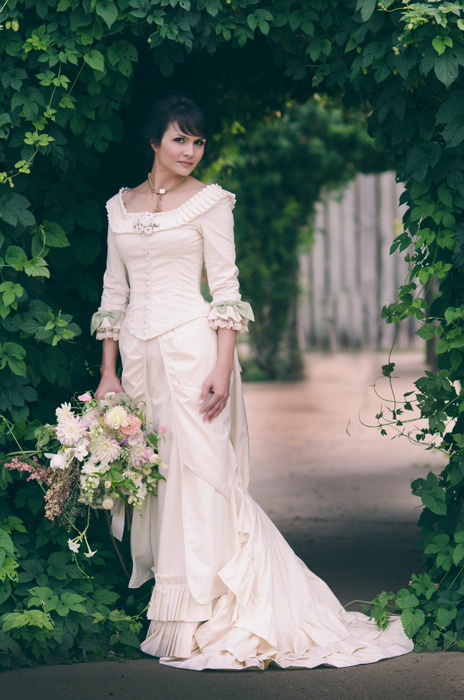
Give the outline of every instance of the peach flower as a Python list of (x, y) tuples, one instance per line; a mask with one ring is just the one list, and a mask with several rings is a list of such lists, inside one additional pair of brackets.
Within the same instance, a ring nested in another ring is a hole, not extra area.
[(78, 400), (85, 402), (88, 402), (92, 400), (92, 397), (90, 393), (87, 392), (83, 394), (79, 396), (78, 395)]
[(142, 424), (141, 420), (137, 417), (131, 414), (127, 416), (128, 423), (126, 426), (122, 426), (119, 428), (119, 432), (126, 437), (130, 436), (137, 432), (140, 428)]

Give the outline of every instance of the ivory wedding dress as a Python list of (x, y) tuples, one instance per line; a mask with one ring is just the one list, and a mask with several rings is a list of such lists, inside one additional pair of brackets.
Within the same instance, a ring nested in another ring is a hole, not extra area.
[[(235, 350), (227, 407), (211, 422), (203, 422), (198, 403), (202, 382), (215, 367), (217, 356), (217, 327), (228, 327), (244, 333), (253, 315), (250, 305), (241, 300), (235, 256), (232, 212), (236, 196), (216, 184), (208, 185), (175, 210), (153, 214), (127, 212), (124, 202), (125, 187), (108, 202), (108, 252), (101, 304), (91, 321), (98, 338), (117, 338), (123, 366), (122, 385), (126, 393), (145, 404), (147, 423), (157, 430), (159, 423), (168, 429), (159, 450), (167, 467), (160, 470), (167, 480), (159, 483), (158, 497), (148, 496), (140, 514), (135, 510), (131, 530), (132, 575), (128, 587), (138, 587), (154, 576), (155, 583), (147, 615), (151, 622), (141, 649), (167, 665), (194, 670), (265, 668), (272, 662), (283, 668), (311, 668), (322, 664), (339, 667), (368, 663), (410, 652), (414, 648), (397, 616), (383, 632), (363, 613), (346, 611), (327, 585), (299, 559), (267, 516), (248, 494), (250, 463), (248, 432), (238, 358)], [(121, 539), (124, 525), (124, 508), (117, 504), (112, 513), (113, 532)], [(199, 289), (204, 262), (213, 302), (205, 301)]]

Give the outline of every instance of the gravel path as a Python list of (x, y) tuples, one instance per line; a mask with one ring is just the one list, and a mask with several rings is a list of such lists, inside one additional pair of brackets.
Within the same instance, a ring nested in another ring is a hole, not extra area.
[[(402, 438), (393, 440), (381, 436), (377, 429), (364, 428), (359, 419), (372, 424), (380, 405), (371, 386), (386, 358), (384, 353), (347, 353), (331, 355), (308, 354), (305, 382), (245, 384), (245, 395), (249, 424), (253, 471), (250, 492), (278, 526), (297, 553), (317, 575), (323, 577), (344, 605), (355, 599), (369, 600), (382, 590), (396, 590), (407, 583), (411, 572), (419, 568), (420, 556), (413, 548), (418, 538), (419, 500), (410, 493), (410, 482), (430, 469), (438, 471), (444, 462), (440, 454), (425, 451)], [(324, 668), (288, 671), (270, 669), (264, 673), (248, 672), (190, 672), (164, 667), (151, 657), (122, 663), (107, 662), (38, 668), (4, 673), (0, 678), (1, 700), (100, 700), (104, 698), (140, 700), (306, 699), (319, 700), (400, 700), (411, 698), (452, 700), (464, 697), (464, 656), (458, 652), (425, 652), (346, 669)], [(423, 369), (421, 354), (398, 352), (394, 358), (397, 364), (397, 395), (409, 390)], [(380, 380), (379, 389), (386, 390), (386, 380)]]

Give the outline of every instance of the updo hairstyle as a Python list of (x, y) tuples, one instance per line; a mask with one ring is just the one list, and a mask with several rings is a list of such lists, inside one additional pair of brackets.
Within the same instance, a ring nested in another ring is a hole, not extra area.
[(152, 142), (157, 146), (161, 143), (163, 135), (171, 123), (177, 123), (183, 133), (207, 139), (209, 132), (209, 126), (206, 114), (202, 107), (193, 99), (182, 93), (175, 92), (156, 99), (151, 105), (140, 130), (142, 137), (146, 140), (149, 147)]

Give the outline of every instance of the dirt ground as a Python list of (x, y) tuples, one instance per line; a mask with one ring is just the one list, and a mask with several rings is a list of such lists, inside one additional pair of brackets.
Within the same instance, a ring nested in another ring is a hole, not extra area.
[[(250, 490), (307, 565), (328, 583), (344, 605), (354, 600), (369, 600), (382, 590), (395, 590), (407, 584), (411, 573), (419, 568), (420, 556), (414, 546), (418, 538), (419, 500), (410, 493), (410, 482), (430, 469), (438, 471), (444, 463), (442, 456), (410, 443), (404, 438), (390, 440), (359, 421), (372, 424), (381, 404), (371, 385), (386, 361), (385, 353), (308, 354), (306, 379), (302, 382), (245, 384), (245, 396), (250, 434), (253, 473)], [(452, 700), (464, 697), (464, 654), (450, 651), (409, 655), (346, 669), (325, 668), (285, 671), (276, 668), (262, 672), (192, 672), (164, 667), (151, 657), (122, 663), (108, 662), (49, 667), (6, 672), (0, 676), (0, 699), (5, 700), (100, 700), (104, 698), (148, 700), (240, 699), (391, 700), (411, 698)], [(395, 382), (398, 397), (413, 387), (412, 383), (422, 372), (422, 356), (417, 353), (397, 353), (395, 357), (398, 378)], [(381, 380), (378, 389), (387, 395), (386, 380)], [(355, 603), (348, 609), (359, 609)]]

